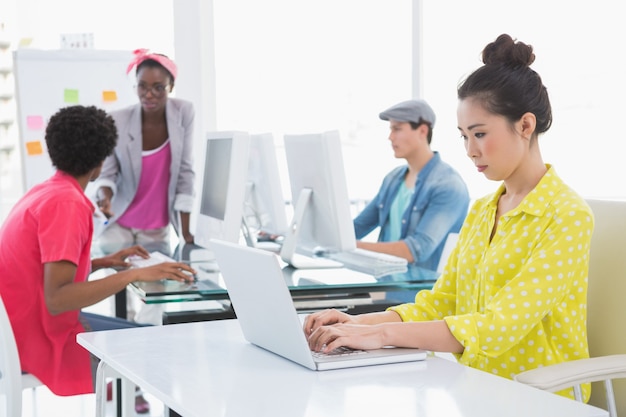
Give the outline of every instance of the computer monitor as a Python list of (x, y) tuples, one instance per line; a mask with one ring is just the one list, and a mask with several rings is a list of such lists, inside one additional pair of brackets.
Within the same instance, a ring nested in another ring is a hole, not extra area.
[(250, 146), (248, 171), (244, 204), (244, 210), (242, 226), (248, 245), (263, 248), (273, 236), (282, 236), (287, 232), (288, 224), (277, 160), (273, 134), (269, 133), (250, 135)]
[(229, 132), (211, 132), (207, 134), (199, 211), (196, 225), (195, 244), (208, 250), (210, 238), (214, 238), (238, 243), (240, 237), (248, 164), (248, 159), (250, 144), (250, 138), (248, 133), (235, 131)]
[(327, 253), (349, 251), (356, 249), (356, 242), (345, 176), (339, 131), (329, 131), (319, 134), (285, 135), (284, 142), (294, 210), (294, 215), (280, 253), (283, 260), (298, 268), (334, 267), (342, 265), (323, 258), (308, 258), (315, 260), (310, 264), (304, 261), (298, 266), (299, 259), (293, 258), (297, 253), (310, 257), (321, 251)]

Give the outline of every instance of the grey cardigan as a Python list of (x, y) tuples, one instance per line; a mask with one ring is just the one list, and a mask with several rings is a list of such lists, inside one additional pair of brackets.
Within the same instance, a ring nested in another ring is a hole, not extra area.
[[(141, 122), (141, 108), (139, 103), (111, 113), (118, 130), (118, 140), (114, 152), (104, 162), (101, 173), (95, 185), (96, 190), (102, 186), (109, 186), (113, 191), (111, 206), (113, 217), (109, 220), (109, 224), (114, 223), (125, 211), (132, 201), (136, 193), (141, 173), (142, 147)], [(180, 222), (178, 212), (191, 212), (193, 207), (195, 174), (193, 170), (192, 150), (193, 142), (194, 111), (192, 103), (181, 99), (169, 98), (166, 104), (166, 117), (172, 157), (168, 190), (168, 198), (169, 218), (176, 231), (180, 233)]]

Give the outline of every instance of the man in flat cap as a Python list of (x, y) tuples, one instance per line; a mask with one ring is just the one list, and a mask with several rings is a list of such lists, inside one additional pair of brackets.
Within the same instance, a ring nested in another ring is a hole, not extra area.
[(386, 175), (378, 193), (374, 198), (354, 220), (356, 238), (361, 239), (379, 226), (378, 242), (357, 241), (357, 247), (390, 254), (405, 258), (411, 263), (432, 270), (436, 270), (448, 234), (458, 232), (467, 213), (469, 202), (469, 194), (465, 183), (456, 170), (442, 160), (438, 152), (431, 150), (430, 145), (436, 118), (433, 109), (424, 100), (408, 100), (397, 104), (380, 113), (379, 118), (389, 122), (390, 132), (389, 139), (396, 158), (404, 159), (407, 163), (396, 168)]

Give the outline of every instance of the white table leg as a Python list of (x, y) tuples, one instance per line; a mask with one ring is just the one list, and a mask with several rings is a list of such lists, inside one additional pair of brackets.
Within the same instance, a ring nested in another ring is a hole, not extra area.
[[(122, 398), (120, 399), (122, 403), (122, 417), (131, 417), (135, 415), (134, 405), (135, 401), (135, 385), (129, 381), (120, 374), (110, 367), (105, 362), (101, 361), (100, 362), (97, 369), (96, 380), (96, 417), (106, 417), (106, 392), (107, 378), (118, 379), (122, 381)], [(117, 395), (116, 388), (113, 391), (113, 398), (114, 402), (118, 400), (116, 397)]]

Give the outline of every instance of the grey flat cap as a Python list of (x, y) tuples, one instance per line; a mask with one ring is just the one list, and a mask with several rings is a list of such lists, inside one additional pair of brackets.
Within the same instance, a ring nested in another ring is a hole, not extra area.
[(410, 122), (419, 123), (420, 120), (430, 124), (431, 128), (434, 127), (436, 119), (435, 113), (428, 103), (423, 100), (409, 100), (397, 104), (384, 111), (379, 114), (380, 119), (385, 120), (394, 120), (402, 122)]

